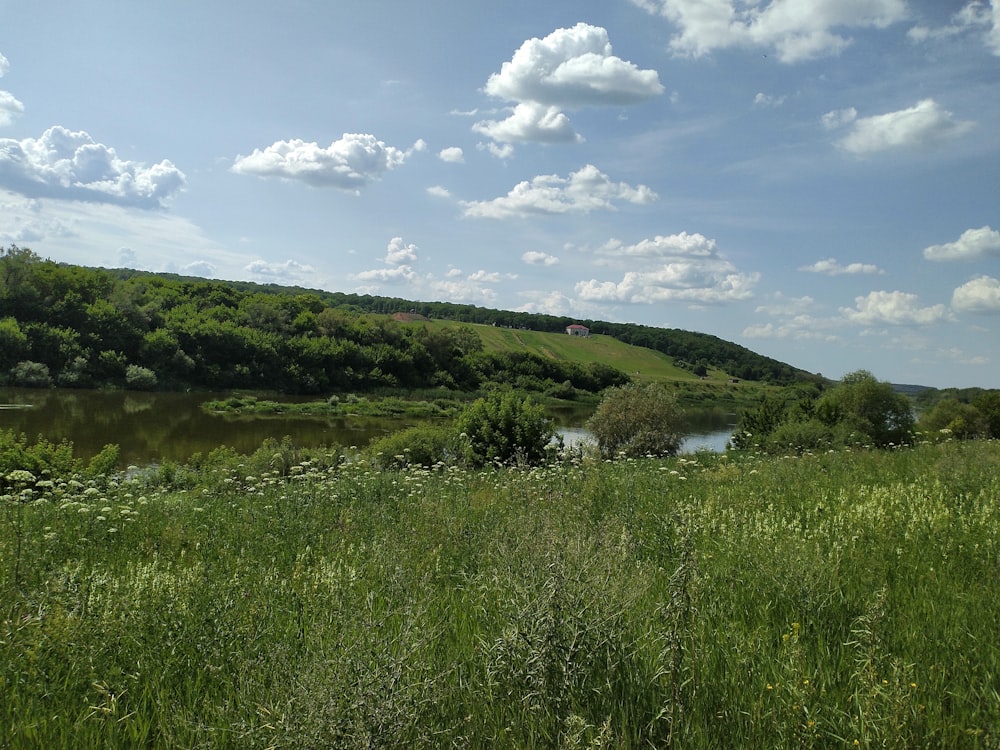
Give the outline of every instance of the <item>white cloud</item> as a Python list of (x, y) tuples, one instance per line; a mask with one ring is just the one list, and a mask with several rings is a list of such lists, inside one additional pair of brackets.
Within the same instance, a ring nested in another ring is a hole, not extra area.
[(464, 163), (464, 153), (462, 148), (458, 147), (448, 147), (440, 151), (438, 155), (441, 160), (450, 163)]
[(822, 116), (821, 120), (824, 127), (828, 130), (832, 130), (855, 121), (859, 112), (853, 107), (849, 107), (828, 112)]
[(502, 142), (523, 141), (565, 142), (579, 140), (563, 110), (584, 107), (634, 105), (663, 93), (656, 70), (643, 70), (613, 54), (607, 30), (582, 22), (571, 28), (560, 28), (542, 39), (535, 38), (525, 41), (508, 62), (503, 63), (500, 72), (491, 74), (483, 90), (491, 96), (516, 103), (513, 114), (507, 120), (478, 122), (474, 130)]
[(951, 24), (938, 28), (931, 28), (924, 26), (914, 26), (908, 32), (908, 37), (915, 42), (924, 42), (931, 40), (947, 39), (971, 31), (983, 31), (983, 44), (995, 55), (1000, 56), (1000, 4), (995, 0), (988, 2), (973, 0), (953, 15)]
[(930, 246), (924, 249), (923, 254), (928, 261), (974, 260), (992, 256), (1000, 256), (1000, 231), (995, 231), (989, 225), (976, 229), (968, 229), (954, 242)]
[(657, 236), (652, 239), (645, 239), (633, 245), (626, 245), (616, 239), (609, 240), (600, 250), (601, 254), (619, 257), (629, 256), (654, 259), (696, 257), (704, 258), (711, 257), (718, 257), (715, 240), (707, 238), (699, 233), (682, 232), (671, 236)]
[[(582, 299), (595, 302), (651, 303), (669, 301), (685, 301), (694, 304), (719, 304), (751, 297), (760, 274), (739, 272), (733, 264), (717, 252), (715, 241), (698, 234), (681, 233), (676, 235), (659, 236), (629, 246), (612, 239), (598, 253), (613, 258), (633, 270), (627, 271), (620, 282), (593, 279), (576, 283), (575, 290)], [(643, 260), (648, 261), (648, 267), (635, 269)]]
[(11, 124), (17, 116), (21, 115), (24, 111), (24, 105), (11, 94), (9, 92), (0, 90), (0, 127), (5, 127)]
[[(11, 94), (6, 91), (0, 90), (0, 127), (4, 127), (10, 125), (16, 117), (23, 113), (24, 109), (24, 105)], [(0, 79), (4, 76), (9, 68), (9, 61), (0, 53)]]
[(145, 208), (157, 208), (182, 189), (185, 182), (185, 175), (167, 159), (148, 167), (140, 163), (120, 159), (113, 148), (97, 143), (86, 132), (68, 130), (60, 126), (52, 126), (37, 139), (0, 139), (0, 186), (29, 197), (87, 201)]
[(434, 197), (443, 198), (451, 198), (451, 192), (446, 188), (439, 185), (427, 187), (426, 192)]
[(655, 192), (645, 185), (633, 187), (623, 182), (616, 183), (594, 166), (589, 164), (565, 178), (557, 175), (542, 175), (516, 185), (507, 195), (487, 201), (462, 202), (466, 216), (492, 218), (500, 218), (579, 213), (585, 214), (595, 210), (615, 210), (615, 202), (625, 202), (637, 204), (648, 204), (657, 199)]
[(469, 281), (477, 283), (490, 283), (492, 284), (499, 283), (504, 280), (516, 280), (517, 274), (502, 274), (498, 272), (490, 272), (483, 270), (478, 270), (467, 277)]
[(875, 264), (867, 264), (856, 262), (845, 265), (840, 264), (835, 258), (828, 258), (807, 266), (800, 267), (798, 270), (806, 272), (817, 273), (833, 276), (842, 275), (871, 274), (881, 274), (885, 272)]
[(510, 117), (500, 121), (482, 121), (473, 125), (473, 130), (492, 139), (504, 143), (519, 142), (565, 143), (570, 142), (581, 142), (584, 138), (575, 132), (568, 117), (558, 107), (545, 105), (534, 102), (518, 103)]
[(214, 278), (217, 269), (215, 265), (208, 261), (202, 260), (193, 262), (183, 265), (176, 271), (182, 275), (200, 277), (203, 278)]
[(865, 296), (855, 297), (856, 308), (841, 308), (841, 312), (848, 321), (859, 324), (868, 325), (886, 324), (891, 325), (928, 325), (951, 320), (952, 316), (945, 305), (940, 304), (921, 308), (917, 295), (898, 291), (874, 291)]
[(779, 107), (784, 104), (786, 97), (784, 96), (779, 96), (769, 95), (762, 92), (758, 92), (753, 99), (753, 105), (760, 107), (767, 107), (774, 108)]
[(413, 268), (408, 265), (402, 265), (392, 268), (367, 270), (354, 275), (354, 279), (361, 281), (389, 283), (401, 283), (413, 281), (417, 275)]
[(985, 275), (970, 281), (956, 289), (953, 294), (952, 305), (956, 310), (986, 313), (1000, 313), (1000, 280)]
[(773, 50), (782, 62), (790, 63), (840, 53), (852, 40), (833, 31), (841, 29), (884, 28), (907, 17), (906, 0), (749, 0), (632, 0), (636, 5), (663, 16), (680, 29), (671, 39), (670, 46), (674, 53), (681, 56), (699, 57), (716, 50), (737, 47), (751, 47)]
[(555, 256), (539, 251), (529, 251), (522, 254), (521, 258), (526, 264), (533, 265), (552, 266), (559, 263), (559, 258)]
[(897, 148), (921, 148), (933, 146), (967, 133), (975, 124), (970, 121), (957, 121), (951, 112), (941, 109), (933, 99), (923, 99), (911, 108), (854, 120), (851, 132), (837, 143), (846, 151), (860, 156)]
[(743, 329), (741, 336), (751, 339), (788, 339), (806, 341), (819, 341), (829, 343), (840, 341), (839, 337), (822, 329), (829, 324), (828, 323), (806, 315), (800, 315), (780, 323), (752, 324)]
[(413, 244), (405, 244), (401, 237), (395, 237), (390, 240), (387, 246), (385, 261), (388, 265), (397, 266), (414, 263), (417, 259), (418, 247)]
[(310, 278), (315, 273), (315, 269), (311, 266), (299, 263), (290, 259), (283, 262), (270, 262), (258, 259), (251, 262), (244, 269), (249, 273), (260, 278), (279, 280), (285, 281), (290, 280), (298, 280)]
[(241, 174), (297, 180), (315, 187), (333, 187), (348, 191), (358, 191), (387, 172), (403, 164), (413, 152), (425, 150), (426, 144), (419, 140), (407, 151), (387, 145), (370, 134), (345, 133), (342, 138), (323, 148), (316, 143), (299, 140), (278, 141), (262, 150), (257, 148), (248, 156), (236, 156), (232, 170)]

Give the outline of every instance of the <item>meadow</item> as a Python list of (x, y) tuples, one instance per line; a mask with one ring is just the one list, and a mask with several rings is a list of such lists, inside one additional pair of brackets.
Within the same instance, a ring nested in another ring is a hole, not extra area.
[(212, 748), (809, 748), (1000, 748), (1000, 442), (968, 441), (882, 451), (856, 450), (782, 457), (736, 454), (602, 462), (573, 453), (543, 468), (472, 471), (450, 467), (377, 472), (366, 461), (272, 444), (247, 457), (220, 450), (190, 465), (88, 480), (8, 473), (0, 523), (0, 748)]

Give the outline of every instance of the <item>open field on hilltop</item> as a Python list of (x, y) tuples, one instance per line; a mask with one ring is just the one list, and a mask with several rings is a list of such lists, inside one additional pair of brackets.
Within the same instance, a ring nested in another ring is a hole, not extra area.
[[(527, 352), (550, 358), (583, 364), (602, 363), (615, 367), (641, 381), (691, 381), (700, 382), (700, 378), (689, 371), (675, 366), (671, 357), (656, 351), (623, 343), (611, 336), (596, 334), (586, 337), (577, 337), (563, 334), (436, 320), (423, 325), (468, 326), (482, 339), (486, 351), (497, 352)], [(709, 370), (708, 382), (714, 384), (725, 384), (728, 376), (719, 370)]]
[(104, 482), (6, 476), (0, 544), (0, 747), (302, 748), (407, 747), (573, 748), (724, 747), (998, 748), (1000, 740), (1000, 443), (971, 442), (769, 459), (744, 454), (595, 464), (579, 458), (535, 470), (375, 472), (362, 461), (341, 465), (334, 456), (303, 461), (285, 444), (243, 457), (220, 450), (194, 467), (165, 467), (158, 473)]

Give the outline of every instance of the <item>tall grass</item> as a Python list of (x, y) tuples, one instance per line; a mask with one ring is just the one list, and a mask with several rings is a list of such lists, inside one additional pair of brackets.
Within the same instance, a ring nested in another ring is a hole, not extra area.
[(980, 442), (778, 458), (715, 455), (608, 463), (571, 462), (539, 469), (471, 472), (454, 469), (377, 472), (363, 463), (308, 462), (273, 468), (238, 457), (117, 482), (21, 480), (4, 498), (0, 537), (0, 747), (223, 747), (246, 748), (424, 747), (569, 748), (887, 747), (998, 748), (1000, 737), (1000, 444)]

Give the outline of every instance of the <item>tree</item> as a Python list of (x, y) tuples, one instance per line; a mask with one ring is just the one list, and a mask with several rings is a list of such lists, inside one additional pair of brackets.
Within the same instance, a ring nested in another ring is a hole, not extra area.
[(608, 389), (594, 414), (587, 423), (588, 430), (596, 437), (601, 455), (610, 458), (623, 454), (628, 457), (675, 455), (680, 447), (682, 436), (680, 428), (682, 413), (675, 396), (662, 384), (655, 383), (639, 384), (634, 383)]
[(895, 392), (890, 383), (878, 381), (868, 370), (858, 370), (847, 375), (835, 386), (821, 396), (816, 406), (816, 414), (822, 422), (833, 428), (840, 441), (851, 444), (869, 444), (879, 447), (909, 443), (912, 438), (914, 419), (911, 404), (905, 395)]
[(495, 392), (470, 404), (457, 418), (456, 427), (464, 436), (465, 459), (472, 466), (521, 463), (532, 465), (540, 464), (545, 456), (545, 450), (555, 433), (551, 420), (545, 415), (543, 407), (526, 397), (522, 398), (510, 389)]

